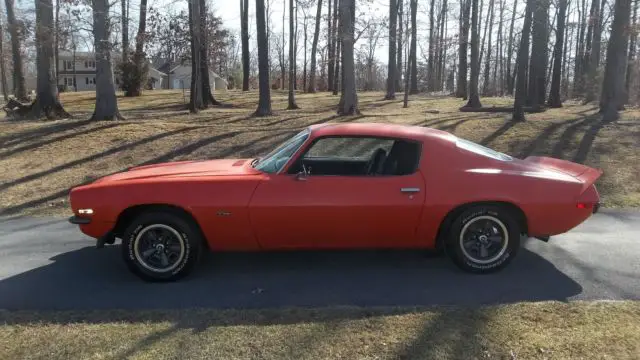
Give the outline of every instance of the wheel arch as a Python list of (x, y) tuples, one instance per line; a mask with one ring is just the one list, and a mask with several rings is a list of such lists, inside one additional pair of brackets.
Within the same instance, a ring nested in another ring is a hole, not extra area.
[(127, 227), (135, 218), (143, 213), (150, 212), (161, 212), (170, 213), (179, 216), (193, 225), (198, 232), (206, 249), (209, 249), (209, 244), (198, 222), (191, 212), (179, 206), (170, 204), (153, 203), (151, 204), (140, 204), (128, 207), (121, 212), (118, 216), (112, 231), (116, 237), (122, 238), (123, 234)]
[(453, 222), (461, 213), (470, 208), (476, 206), (496, 206), (505, 208), (511, 210), (516, 217), (516, 220), (520, 226), (520, 231), (523, 235), (528, 233), (527, 216), (520, 207), (513, 203), (504, 201), (477, 201), (461, 204), (450, 210), (440, 223), (436, 237), (436, 249), (442, 249), (448, 232)]

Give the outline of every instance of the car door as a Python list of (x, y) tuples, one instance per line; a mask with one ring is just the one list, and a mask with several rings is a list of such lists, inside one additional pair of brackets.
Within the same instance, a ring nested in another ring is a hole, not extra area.
[[(423, 177), (416, 168), (413, 172), (400, 175), (388, 174), (358, 175), (331, 174), (326, 167), (321, 175), (314, 174), (312, 167), (311, 172), (299, 176), (296, 169), (290, 173), (272, 174), (258, 185), (250, 203), (250, 217), (254, 232), (262, 248), (269, 249), (306, 248), (354, 248), (377, 247), (412, 247), (417, 243), (416, 231), (422, 211), (425, 197)], [(375, 151), (363, 151), (363, 160)], [(348, 156), (351, 162), (357, 162), (359, 157)], [(352, 152), (358, 149), (353, 146), (344, 146)], [(345, 158), (343, 150), (335, 158)], [(343, 172), (344, 166), (335, 168)], [(328, 154), (321, 154), (325, 160)]]

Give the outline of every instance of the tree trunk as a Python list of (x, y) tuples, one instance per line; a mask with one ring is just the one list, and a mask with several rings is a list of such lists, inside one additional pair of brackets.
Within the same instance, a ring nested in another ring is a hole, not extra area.
[(497, 56), (494, 66), (493, 80), (495, 91), (495, 95), (502, 95), (503, 93), (502, 79), (503, 53), (503, 37), (502, 26), (504, 11), (505, 0), (500, 0), (500, 12), (498, 26)]
[(350, 115), (359, 114), (358, 105), (358, 100), (356, 90), (354, 60), (354, 45), (355, 35), (354, 31), (355, 21), (355, 0), (340, 0), (340, 38), (342, 45), (342, 64), (343, 68), (342, 75), (343, 80), (341, 96), (337, 112), (340, 115)]
[(20, 36), (18, 32), (18, 25), (16, 21), (14, 9), (14, 0), (5, 0), (7, 15), (7, 24), (11, 40), (13, 67), (13, 86), (14, 94), (18, 100), (27, 100), (27, 93), (25, 84), (24, 69), (21, 48)]
[(428, 48), (427, 71), (427, 91), (433, 91), (434, 80), (434, 65), (433, 61), (434, 55), (434, 45), (435, 41), (434, 37), (435, 23), (434, 17), (435, 5), (435, 0), (431, 0), (430, 4), (429, 13), (429, 43)]
[[(129, 61), (129, 17), (128, 0), (121, 0), (121, 6), (122, 28), (122, 57), (121, 62), (125, 63)], [(121, 75), (121, 79), (129, 78), (129, 73), (128, 75), (129, 67), (125, 66), (120, 66)]]
[(125, 96), (130, 97), (135, 97), (140, 96), (145, 85), (146, 77), (145, 62), (146, 62), (144, 50), (144, 46), (146, 38), (146, 24), (147, 4), (147, 0), (141, 0), (140, 4), (139, 23), (136, 39), (136, 46), (133, 61), (136, 75), (132, 77), (131, 87), (130, 85), (125, 92)]
[[(208, 47), (210, 34), (207, 31), (207, 15), (208, 13), (205, 0), (199, 0), (199, 5), (200, 19), (199, 26), (200, 38), (199, 36), (200, 44), (200, 61), (199, 76), (202, 82), (202, 94), (203, 108), (207, 108), (210, 104), (218, 106), (223, 104), (216, 100), (211, 85), (209, 70), (209, 60), (208, 58), (209, 54)], [(214, 88), (215, 86), (215, 78), (214, 80)]]
[(299, 108), (295, 100), (295, 90), (296, 70), (295, 65), (296, 61), (295, 59), (294, 24), (294, 0), (289, 0), (289, 67), (289, 77), (288, 100), (288, 110), (298, 109)]
[(512, 14), (510, 26), (508, 43), (507, 48), (506, 71), (505, 75), (507, 80), (507, 94), (512, 95), (514, 87), (514, 78), (511, 71), (511, 63), (513, 52), (513, 48), (514, 36), (513, 36), (516, 11), (513, 10), (517, 8), (517, 0), (514, 1), (514, 6), (512, 9)]
[[(407, 56), (407, 60), (405, 76), (404, 87), (403, 107), (406, 108), (408, 107), (409, 85), (410, 78), (411, 72), (411, 66), (412, 58), (411, 56)], [(410, 7), (413, 8), (418, 6), (413, 3), (417, 2), (417, 0), (410, 0)], [(409, 34), (408, 30), (406, 34)]]
[(5, 64), (4, 40), (4, 25), (2, 22), (2, 18), (0, 15), (0, 84), (2, 87), (2, 91), (3, 97), (5, 102), (9, 100), (8, 96), (7, 87), (6, 69)]
[(203, 91), (202, 86), (203, 85), (200, 68), (202, 63), (201, 54), (201, 17), (200, 0), (189, 0), (188, 6), (189, 16), (189, 26), (191, 41), (191, 73), (190, 94), (189, 111), (196, 114), (200, 109), (204, 109)]
[(467, 99), (467, 73), (468, 65), (467, 58), (469, 34), (469, 20), (471, 5), (471, 0), (461, 0), (461, 11), (459, 45), (458, 54), (459, 58), (458, 69), (458, 77), (456, 93), (456, 97)]
[(417, 64), (416, 60), (417, 52), (416, 36), (417, 30), (417, 0), (411, 0), (411, 37), (409, 58), (408, 60), (411, 64), (411, 69), (410, 74), (411, 78), (410, 93), (415, 94), (419, 92), (417, 82)]
[(241, 8), (241, 26), (242, 56), (243, 76), (243, 80), (242, 91), (249, 91), (250, 66), (249, 43), (248, 24), (249, 20), (249, 0), (240, 0)]
[(543, 105), (545, 100), (545, 86), (547, 55), (548, 10), (549, 4), (548, 0), (537, 0), (534, 5), (532, 17), (531, 44), (531, 53), (529, 65), (528, 84), (528, 90), (525, 105), (535, 107)]
[(395, 91), (396, 85), (395, 81), (396, 71), (396, 46), (397, 14), (397, 1), (401, 0), (390, 0), (389, 7), (389, 25), (388, 60), (387, 83), (387, 92), (385, 96), (386, 101), (395, 99)]
[(54, 55), (54, 37), (55, 33), (52, 31), (54, 24), (53, 5), (51, 0), (35, 0), (36, 22), (35, 36), (36, 44), (37, 86), (37, 95), (28, 117), (39, 118), (45, 115), (48, 119), (65, 118), (70, 116), (63, 108), (59, 101), (57, 83), (55, 78)]
[(256, 116), (268, 116), (272, 114), (271, 105), (269, 74), (269, 55), (267, 51), (267, 39), (266, 32), (264, 0), (256, 0), (256, 22), (257, 32), (258, 54), (259, 78), (259, 103), (257, 109), (254, 114)]
[(624, 109), (624, 82), (627, 60), (625, 54), (627, 47), (630, 9), (631, 5), (631, 0), (616, 0), (614, 7), (614, 16), (611, 28), (611, 34), (607, 48), (606, 62), (604, 78), (600, 100), (600, 112), (603, 116), (602, 120), (606, 122), (618, 120), (618, 111)]
[(490, 67), (492, 44), (492, 33), (494, 17), (494, 6), (495, 0), (490, 0), (489, 9), (488, 20), (489, 18), (488, 31), (487, 56), (485, 62), (483, 86), (483, 94), (487, 97), (489, 90), (489, 85)]
[(445, 63), (445, 43), (447, 24), (446, 18), (447, 16), (447, 0), (442, 0), (442, 6), (440, 20), (441, 22), (439, 27), (440, 29), (440, 34), (439, 36), (437, 57), (438, 61), (436, 65), (437, 65), (437, 82), (435, 90), (441, 91), (444, 87), (443, 85), (444, 81)]
[(633, 11), (632, 22), (629, 45), (627, 67), (625, 78), (625, 103), (629, 102), (629, 95), (630, 85), (632, 78), (633, 72), (635, 59), (637, 36), (637, 18), (638, 0), (634, 0), (633, 3)]
[[(311, 51), (311, 62), (309, 76), (309, 81), (308, 92), (313, 93), (317, 92), (316, 91), (315, 77), (316, 71), (316, 58), (317, 46), (319, 37), (322, 6), (322, 0), (318, 0), (318, 3), (316, 17), (313, 41)], [(331, 3), (331, 0), (328, 0), (329, 4)]]
[(587, 18), (586, 17), (586, 0), (582, 0), (581, 3), (582, 6), (578, 8), (580, 25), (579, 26), (579, 30), (577, 34), (576, 49), (574, 72), (574, 77), (573, 92), (574, 97), (583, 94), (584, 90), (584, 64), (586, 56), (585, 55), (585, 34)]
[(114, 81), (114, 76), (111, 55), (111, 44), (109, 38), (110, 31), (109, 18), (109, 0), (92, 0), (93, 6), (93, 25), (94, 45), (96, 52), (96, 98), (95, 109), (91, 119), (96, 121), (122, 119), (118, 107)]
[(341, 64), (340, 60), (342, 52), (342, 41), (339, 41), (336, 37), (335, 41), (337, 42), (336, 51), (336, 60), (334, 65), (333, 86), (333, 90), (332, 94), (337, 95), (340, 90), (343, 83), (341, 80), (340, 74), (342, 74), (342, 71), (340, 71), (340, 64)]
[[(337, 42), (335, 38), (335, 28), (337, 25), (337, 0), (327, 0), (328, 6), (327, 20), (328, 22), (328, 64), (327, 87), (327, 91), (333, 91), (335, 86), (335, 81), (334, 79)], [(335, 5), (332, 14), (332, 4)]]
[(553, 59), (553, 70), (550, 93), (547, 103), (549, 107), (556, 108), (562, 107), (562, 103), (560, 94), (561, 80), (562, 76), (561, 72), (562, 68), (564, 36), (565, 28), (565, 22), (567, 6), (567, 0), (559, 0), (559, 6), (556, 30), (556, 41), (554, 46)]
[(594, 16), (591, 20), (593, 23), (593, 37), (591, 40), (591, 50), (588, 56), (589, 56), (586, 77), (586, 90), (584, 104), (595, 100), (598, 84), (596, 80), (597, 78), (600, 59), (602, 26), (602, 10), (607, 0), (603, 0), (601, 4), (602, 8), (598, 8), (597, 0), (593, 3), (596, 3)]
[(537, 0), (527, 0), (526, 2), (525, 15), (518, 54), (516, 62), (517, 64), (517, 72), (514, 104), (514, 108), (512, 117), (512, 121), (525, 121), (524, 107), (527, 89), (526, 85), (527, 79), (526, 73), (529, 54), (529, 40), (531, 27), (533, 7), (532, 3)]
[(468, 97), (468, 101), (465, 107), (470, 108), (479, 108), (482, 106), (480, 102), (478, 91), (479, 67), (479, 53), (478, 44), (479, 40), (478, 23), (478, 0), (472, 0), (472, 17), (471, 40), (471, 76)]
[(59, 22), (60, 4), (60, 0), (56, 0), (55, 8), (54, 29), (54, 37), (55, 35), (54, 44), (54, 68), (55, 70), (56, 88), (59, 74), (59, 47), (60, 31)]
[(402, 84), (401, 80), (403, 71), (402, 66), (402, 57), (403, 47), (402, 43), (403, 31), (403, 4), (404, 0), (397, 0), (398, 8), (397, 16), (398, 20), (397, 41), (396, 54), (397, 52), (396, 61), (396, 75), (395, 79), (396, 83), (396, 91), (402, 91)]

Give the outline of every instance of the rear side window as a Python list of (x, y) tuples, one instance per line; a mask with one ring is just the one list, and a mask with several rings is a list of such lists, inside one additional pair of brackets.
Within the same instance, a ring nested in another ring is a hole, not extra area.
[(309, 150), (305, 155), (305, 158), (342, 158), (365, 159), (370, 158), (377, 149), (382, 149), (388, 154), (395, 140), (370, 137), (326, 137), (318, 140)]
[(455, 141), (458, 148), (478, 154), (487, 157), (502, 161), (510, 161), (514, 159), (510, 156), (505, 154), (491, 149), (473, 142), (463, 139), (459, 138)]

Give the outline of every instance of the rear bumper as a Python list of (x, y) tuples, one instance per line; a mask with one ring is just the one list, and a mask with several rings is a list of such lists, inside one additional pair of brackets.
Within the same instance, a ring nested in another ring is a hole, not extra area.
[(601, 205), (598, 201), (597, 203), (594, 204), (593, 209), (593, 214), (597, 213), (598, 212)]
[(81, 225), (91, 224), (91, 219), (89, 218), (77, 216), (74, 215), (74, 216), (69, 217), (68, 221), (72, 224)]

